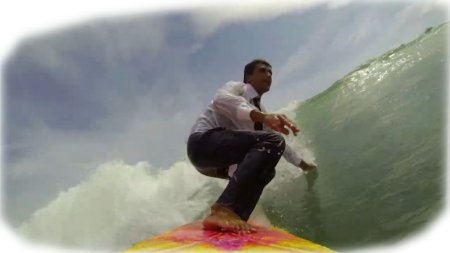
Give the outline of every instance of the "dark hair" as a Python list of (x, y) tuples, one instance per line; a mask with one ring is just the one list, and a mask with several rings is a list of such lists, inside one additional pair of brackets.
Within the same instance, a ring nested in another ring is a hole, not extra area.
[(261, 64), (263, 64), (267, 66), (272, 67), (266, 60), (262, 59), (255, 59), (249, 63), (245, 65), (244, 72), (244, 76), (243, 80), (245, 84), (246, 83), (247, 75), (253, 74), (254, 68), (255, 70), (256, 65)]

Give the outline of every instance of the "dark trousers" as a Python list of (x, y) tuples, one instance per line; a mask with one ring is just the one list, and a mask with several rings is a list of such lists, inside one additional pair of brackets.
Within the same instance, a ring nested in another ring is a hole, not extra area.
[[(202, 133), (194, 133), (189, 136), (187, 148), (188, 156), (193, 165), (203, 174), (214, 177), (229, 179), (228, 184), (223, 192), (217, 201), (217, 203), (232, 209), (246, 222), (254, 209), (262, 193), (264, 188), (275, 176), (275, 167), (284, 151), (285, 147), (285, 143), (284, 139), (280, 134), (264, 131), (254, 131), (228, 130), (221, 128), (216, 128)], [(237, 169), (231, 178), (228, 177), (228, 167), (233, 164), (238, 164)]]

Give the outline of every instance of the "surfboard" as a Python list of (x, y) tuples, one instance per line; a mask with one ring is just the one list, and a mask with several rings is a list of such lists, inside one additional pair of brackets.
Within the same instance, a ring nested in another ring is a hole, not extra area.
[(209, 230), (204, 231), (201, 220), (193, 223), (187, 224), (167, 232), (163, 234), (138, 243), (125, 252), (127, 253), (138, 252), (304, 252), (335, 252), (323, 246), (293, 235), (282, 229), (274, 227), (270, 227), (256, 226), (256, 232), (248, 234), (241, 234)]

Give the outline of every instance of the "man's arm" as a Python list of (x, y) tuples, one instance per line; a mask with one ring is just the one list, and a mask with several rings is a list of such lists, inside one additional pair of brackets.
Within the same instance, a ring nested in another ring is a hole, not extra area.
[(298, 155), (299, 154), (293, 150), (288, 144), (286, 144), (284, 154), (283, 152), (283, 156), (286, 160), (287, 161), (297, 167), (299, 167), (304, 171), (308, 171), (313, 169), (317, 167), (317, 165), (313, 162), (309, 162), (305, 161), (302, 157)]
[(298, 127), (283, 114), (271, 113), (262, 112), (258, 110), (254, 110), (250, 112), (250, 117), (254, 122), (258, 122), (262, 123), (271, 129), (278, 132), (282, 133), (286, 135), (289, 135), (289, 129), (291, 130), (294, 135), (296, 135), (300, 131)]
[(237, 121), (252, 121), (250, 115), (251, 111), (256, 109), (256, 107), (248, 102), (242, 95), (245, 90), (245, 84), (241, 83), (233, 82), (229, 82), (219, 90), (214, 97), (213, 101), (213, 105), (216, 110), (228, 118)]
[[(300, 131), (298, 127), (283, 114), (270, 114), (262, 112), (256, 111), (251, 111), (251, 117), (253, 121), (260, 122), (266, 125), (272, 130), (288, 135), (289, 133), (289, 127), (295, 136), (299, 131)], [(300, 167), (302, 170), (307, 171), (311, 170), (317, 167), (316, 163), (311, 162), (307, 162), (300, 157), (290, 146), (286, 144), (285, 150), (283, 156), (287, 161), (297, 167)]]

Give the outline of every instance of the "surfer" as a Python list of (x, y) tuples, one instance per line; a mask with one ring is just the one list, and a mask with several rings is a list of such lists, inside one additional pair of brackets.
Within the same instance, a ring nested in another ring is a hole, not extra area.
[(189, 159), (198, 171), (205, 175), (229, 180), (228, 184), (218, 199), (211, 207), (211, 214), (203, 220), (204, 229), (214, 229), (247, 233), (254, 231), (253, 227), (247, 222), (259, 199), (265, 186), (275, 177), (275, 167), (282, 156), (289, 162), (306, 171), (314, 169), (316, 165), (312, 162), (304, 161), (293, 149), (286, 145), (283, 137), (280, 133), (287, 135), (291, 132), (295, 135), (301, 130), (289, 119), (284, 114), (268, 113), (260, 103), (262, 95), (270, 90), (272, 79), (272, 67), (266, 60), (256, 59), (245, 66), (243, 82), (228, 82), (218, 90), (212, 101), (196, 121), (191, 130), (187, 145), (187, 151)]

